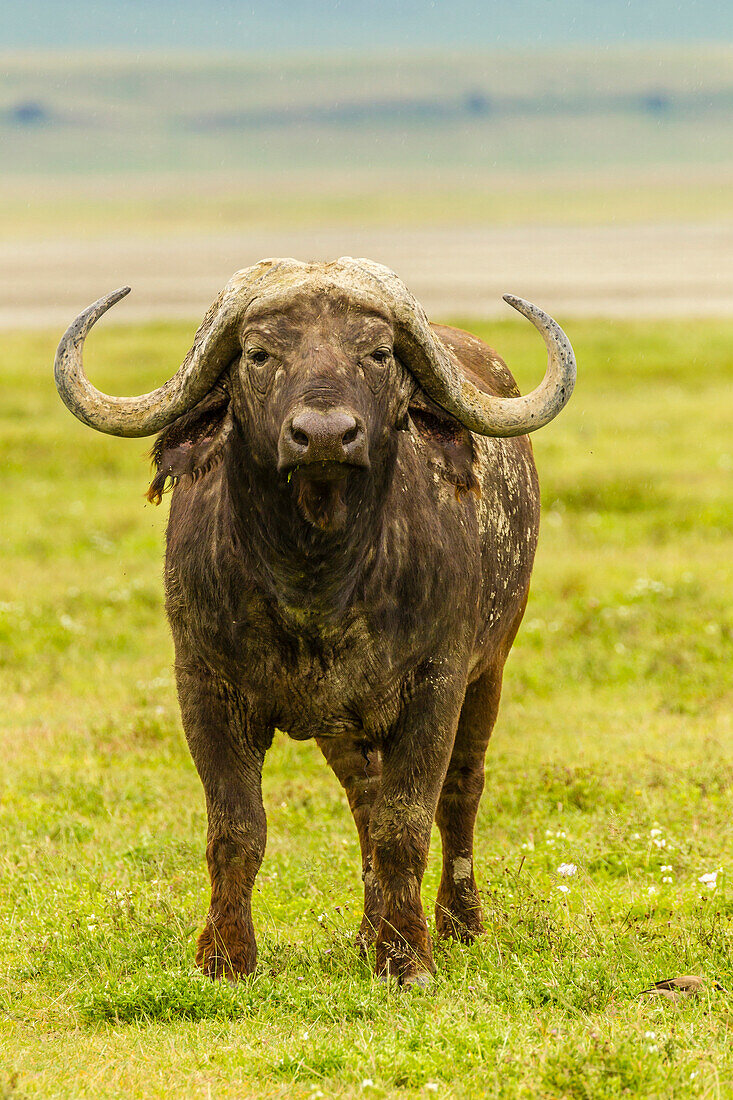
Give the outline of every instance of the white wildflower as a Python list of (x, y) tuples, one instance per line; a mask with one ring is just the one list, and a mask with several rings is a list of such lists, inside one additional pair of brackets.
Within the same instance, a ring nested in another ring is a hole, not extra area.
[(370, 1088), (375, 1086), (372, 1079), (367, 1078), (362, 1081), (361, 1088)]
[(439, 1087), (438, 1083), (430, 1081), (431, 1082), (426, 1082), (425, 1086), (424, 1086), (427, 1091), (436, 1092), (438, 1091)]
[(646, 1031), (644, 1034), (644, 1038), (649, 1040), (653, 1040), (656, 1038), (656, 1034), (652, 1031)]
[(323, 923), (323, 921), (327, 919), (327, 914), (325, 913), (321, 913), (323, 914), (318, 915), (317, 919), (319, 923)]
[(715, 889), (717, 885), (717, 881), (718, 873), (723, 870), (720, 868), (712, 872), (703, 874), (704, 875), (699, 876), (698, 881), (705, 886)]
[(670, 865), (665, 865), (661, 866), (660, 871), (663, 873), (667, 872), (671, 872), (674, 868)]
[(571, 863), (562, 863), (557, 869), (557, 874), (564, 876), (574, 876), (577, 872), (578, 869), (576, 864)]
[(661, 880), (663, 884), (672, 884), (673, 882), (673, 877), (671, 876), (663, 876)]
[(663, 829), (659, 828), (652, 828), (649, 835), (653, 838), (662, 836)]
[(557, 888), (560, 892), (565, 893), (569, 893), (569, 887), (563, 884), (559, 884)]

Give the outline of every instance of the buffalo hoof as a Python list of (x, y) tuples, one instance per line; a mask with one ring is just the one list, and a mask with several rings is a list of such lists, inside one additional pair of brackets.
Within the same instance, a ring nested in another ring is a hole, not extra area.
[(225, 979), (232, 983), (254, 972), (257, 959), (256, 941), (238, 940), (226, 942), (219, 932), (215, 935), (210, 925), (207, 925), (199, 936), (196, 957), (196, 965), (202, 970), (203, 974), (213, 980)]
[(376, 980), (388, 987), (396, 989), (401, 988), (410, 991), (423, 991), (428, 989), (433, 985), (434, 981), (433, 975), (429, 972), (425, 970), (415, 970), (414, 972), (399, 976), (393, 973), (383, 973), (376, 975)]
[(376, 945), (376, 974), (394, 977), (401, 985), (413, 983), (420, 975), (435, 973), (429, 934), (423, 917), (410, 916), (406, 919), (402, 917), (399, 928), (396, 918), (391, 922), (383, 919)]
[(420, 970), (411, 975), (406, 976), (403, 980), (402, 984), (405, 989), (422, 991), (429, 988), (434, 984), (434, 979), (432, 974), (424, 970)]
[(400, 983), (397, 975), (387, 972), (385, 973), (375, 974), (376, 981), (388, 988), (398, 989)]

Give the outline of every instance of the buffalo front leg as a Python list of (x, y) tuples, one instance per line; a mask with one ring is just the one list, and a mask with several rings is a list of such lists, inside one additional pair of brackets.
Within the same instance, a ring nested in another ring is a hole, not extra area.
[(439, 936), (456, 938), (469, 943), (483, 931), (481, 905), (473, 867), (474, 826), (484, 785), (484, 758), (498, 710), (502, 679), (501, 672), (490, 670), (469, 686), (461, 712), (453, 750), (438, 805), (436, 819), (441, 835), (443, 854), (442, 875), (436, 902), (436, 929)]
[(384, 909), (376, 942), (376, 970), (378, 975), (395, 977), (404, 985), (425, 985), (435, 971), (431, 941), (421, 900), (421, 886), (427, 860), (432, 823), (451, 751), (463, 693), (463, 685), (454, 685), (433, 667), (425, 682), (416, 686), (393, 734), (384, 745), (382, 779), (371, 817), (370, 832), (375, 874), (383, 897)]
[(383, 905), (382, 895), (373, 866), (369, 829), (372, 809), (379, 786), (381, 773), (381, 762), (378, 750), (354, 737), (316, 738), (317, 744), (345, 791), (358, 833), (362, 862), (362, 875), (364, 886), (364, 909), (356, 943), (363, 950), (375, 941), (382, 915)]
[(183, 723), (191, 753), (205, 791), (208, 819), (208, 828), (206, 853), (211, 883), (211, 900), (205, 926), (198, 940), (196, 963), (210, 978), (234, 978), (251, 973), (256, 965), (257, 951), (251, 911), (252, 889), (264, 854), (266, 838), (266, 821), (261, 792), (261, 772), (266, 748), (265, 727), (254, 721), (246, 698), (228, 684), (207, 673), (179, 672), (177, 676)]

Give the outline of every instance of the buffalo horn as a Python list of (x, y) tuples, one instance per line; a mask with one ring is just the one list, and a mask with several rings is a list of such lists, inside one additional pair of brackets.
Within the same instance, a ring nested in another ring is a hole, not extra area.
[(55, 364), (56, 384), (63, 402), (82, 422), (102, 432), (122, 436), (143, 436), (157, 432), (193, 407), (206, 394), (239, 351), (238, 328), (247, 309), (257, 298), (272, 307), (289, 302), (294, 294), (317, 289), (337, 291), (367, 307), (385, 310), (395, 321), (395, 351), (430, 396), (470, 430), (486, 436), (514, 436), (526, 434), (544, 426), (560, 412), (572, 393), (576, 375), (575, 356), (564, 332), (546, 313), (525, 300), (507, 294), (504, 299), (531, 321), (543, 337), (548, 351), (548, 366), (542, 383), (525, 397), (505, 398), (485, 393), (468, 381), (454, 356), (432, 331), (423, 309), (392, 270), (370, 260), (343, 257), (331, 264), (304, 264), (290, 259), (268, 260), (236, 273), (210, 308), (181, 367), (167, 382), (152, 392), (136, 397), (109, 397), (92, 386), (84, 373), (82, 359), (84, 341), (93, 324), (130, 290), (126, 286), (98, 300), (75, 319), (59, 343)]
[(429, 395), (471, 431), (487, 436), (504, 437), (523, 435), (539, 429), (558, 415), (572, 394), (576, 378), (576, 365), (573, 350), (565, 334), (555, 321), (536, 306), (518, 297), (505, 295), (504, 300), (528, 319), (542, 335), (548, 352), (548, 362), (545, 377), (538, 387), (525, 396), (506, 398), (488, 394), (474, 386), (466, 377), (452, 354), (433, 333), (423, 310), (399, 278), (389, 269), (371, 260), (353, 261), (382, 285), (386, 298), (390, 300), (396, 323), (396, 350)]
[(84, 371), (82, 357), (85, 338), (92, 327), (110, 308), (129, 293), (130, 287), (123, 287), (99, 299), (79, 315), (66, 331), (58, 346), (54, 369), (56, 385), (61, 398), (72, 413), (85, 424), (99, 431), (117, 436), (138, 437), (156, 433), (189, 410), (209, 391), (221, 373), (239, 351), (236, 328), (242, 309), (241, 294), (255, 288), (258, 281), (271, 265), (264, 263), (238, 273), (235, 286), (229, 283), (210, 308), (196, 335), (193, 345), (177, 372), (165, 383), (151, 392), (136, 397), (121, 397), (104, 394), (90, 383)]

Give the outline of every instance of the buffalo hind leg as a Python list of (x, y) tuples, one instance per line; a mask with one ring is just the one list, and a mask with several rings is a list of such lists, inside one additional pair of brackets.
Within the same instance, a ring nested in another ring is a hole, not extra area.
[(452, 754), (438, 804), (436, 819), (441, 835), (443, 854), (442, 875), (436, 902), (436, 932), (441, 937), (451, 937), (468, 943), (484, 931), (479, 894), (474, 874), (473, 859), (474, 829), (478, 808), (484, 785), (484, 759), (498, 710), (502, 678), (501, 671), (490, 669), (467, 688)]
[(436, 660), (427, 672), (424, 681), (415, 687), (393, 734), (384, 744), (382, 778), (371, 816), (370, 833), (375, 871), (384, 901), (384, 910), (376, 942), (376, 971), (379, 976), (394, 977), (403, 985), (426, 985), (435, 971), (431, 941), (421, 899), (421, 886), (427, 860), (432, 825), (455, 734), (464, 687), (438, 675)]
[(251, 911), (252, 889), (264, 854), (266, 838), (266, 821), (261, 792), (261, 773), (266, 747), (264, 726), (253, 721), (245, 698), (231, 686), (205, 672), (186, 671), (177, 673), (179, 696), (184, 727), (192, 756), (205, 790), (208, 817), (207, 860), (211, 883), (211, 902), (204, 929), (198, 939), (196, 963), (208, 977), (233, 979), (253, 972), (256, 963), (257, 949)]
[(379, 787), (381, 772), (381, 762), (377, 748), (366, 746), (363, 741), (349, 737), (322, 738), (316, 737), (317, 744), (345, 791), (358, 833), (362, 862), (362, 877), (364, 885), (364, 909), (356, 943), (363, 951), (375, 941), (382, 916), (383, 906), (382, 896), (373, 867), (369, 830), (372, 807)]

